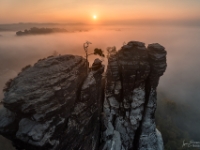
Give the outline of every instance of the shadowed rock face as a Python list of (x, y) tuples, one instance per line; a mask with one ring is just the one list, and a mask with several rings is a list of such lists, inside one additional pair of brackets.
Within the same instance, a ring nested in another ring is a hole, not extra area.
[(5, 93), (5, 97), (3, 101), (4, 107), (2, 107), (0, 114), (0, 133), (13, 141), (14, 146), (18, 149), (25, 149), (29, 150), (42, 149), (40, 150), (49, 149), (86, 149), (84, 150), (93, 149), (97, 149), (99, 143), (100, 133), (100, 117), (102, 110), (103, 83), (101, 74), (104, 72), (104, 67), (101, 63), (101, 61), (97, 59), (92, 66), (91, 70), (87, 75), (88, 66), (86, 60), (79, 56), (66, 55), (64, 56), (52, 57), (38, 62), (33, 66), (20, 73), (11, 84), (9, 90)]
[(105, 79), (101, 77), (104, 71), (104, 67), (99, 59), (95, 60), (89, 72), (86, 60), (79, 56), (68, 55), (53, 57), (38, 61), (33, 67), (30, 67), (23, 71), (11, 82), (10, 86), (6, 92), (3, 101), (3, 106), (0, 110), (0, 134), (13, 141), (13, 145), (18, 149), (35, 150), (68, 150), (72, 149), (77, 150), (127, 150), (131, 149), (148, 150), (162, 150), (163, 144), (161, 134), (156, 130), (154, 113), (156, 109), (156, 88), (158, 84), (159, 78), (164, 72), (166, 68), (166, 51), (160, 44), (151, 44), (146, 48), (143, 42), (132, 41), (125, 45), (118, 51), (113, 51), (109, 54), (107, 71)]
[(141, 124), (140, 135), (139, 143), (139, 147), (141, 150), (160, 149), (159, 144), (157, 141), (159, 141), (160, 135), (157, 130), (156, 132), (155, 116), (154, 116), (156, 109), (156, 104), (157, 98), (156, 87), (158, 86), (159, 78), (163, 74), (166, 69), (167, 65), (166, 64), (166, 52), (164, 47), (156, 43), (155, 44), (151, 44), (148, 46), (148, 50), (149, 62), (151, 69), (148, 79), (146, 83), (146, 101), (145, 110), (143, 114), (143, 119)]
[(125, 45), (117, 52), (113, 52), (110, 56), (108, 60), (107, 76), (106, 80), (105, 93), (105, 99), (103, 108), (104, 116), (103, 114), (102, 141), (102, 149), (109, 150), (127, 150), (131, 149), (148, 150), (153, 150), (162, 149), (162, 147), (158, 147), (156, 130), (155, 119), (154, 115), (156, 107), (156, 88), (158, 84), (159, 77), (163, 74), (166, 68), (166, 53), (165, 48), (158, 44), (150, 44), (147, 49), (143, 42), (132, 41)]
[[(101, 86), (96, 86), (101, 84), (101, 75), (105, 69), (100, 63), (98, 68), (90, 72), (87, 76), (87, 66), (86, 60), (78, 56), (67, 55), (65, 56), (53, 57), (38, 62), (33, 66), (20, 73), (17, 78), (15, 78), (10, 87), (3, 100), (4, 106), (0, 114), (1, 115), (0, 130), (1, 134), (9, 137), (13, 141), (15, 146), (20, 149), (24, 148), (27, 149), (59, 149), (64, 146), (73, 148), (78, 148), (80, 144), (79, 144), (73, 139), (79, 136), (80, 143), (88, 136), (92, 139), (93, 134), (100, 134), (99, 123), (100, 112), (99, 108), (100, 104)], [(90, 146), (90, 147), (95, 146), (94, 142)], [(98, 125), (93, 128), (94, 123)], [(93, 141), (98, 141), (94, 138)]]
[(105, 93), (104, 110), (105, 116), (104, 120), (104, 124), (106, 129), (103, 133), (103, 138), (106, 147), (110, 147), (107, 149), (114, 149), (118, 150), (125, 149), (133, 149), (133, 142), (136, 135), (136, 131), (140, 124), (142, 117), (142, 113), (144, 109), (145, 97), (145, 83), (150, 71), (150, 66), (148, 60), (148, 54), (146, 49), (144, 43), (136, 42), (129, 42), (127, 45), (123, 46), (121, 50), (110, 56), (109, 61), (107, 72), (106, 89)]
[(92, 66), (91, 70), (84, 81), (82, 86), (81, 89), (80, 97), (76, 103), (75, 102), (74, 110), (73, 110), (71, 115), (68, 120), (67, 128), (61, 136), (62, 136), (61, 144), (62, 150), (68, 150), (72, 149), (77, 150), (75, 149), (86, 150), (97, 150), (99, 145), (100, 133), (100, 118), (102, 110), (103, 88), (103, 82), (101, 74), (104, 72), (104, 66), (102, 65), (100, 60), (96, 59)]

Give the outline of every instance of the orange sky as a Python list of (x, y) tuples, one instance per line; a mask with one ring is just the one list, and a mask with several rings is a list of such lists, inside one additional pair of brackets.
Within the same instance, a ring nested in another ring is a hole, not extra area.
[[(101, 24), (108, 22), (114, 23), (122, 21), (145, 20), (175, 20), (179, 19), (184, 20), (191, 19), (196, 20), (200, 20), (200, 0), (33, 0), (0, 0), (0, 24), (5, 23), (28, 22), (56, 22), (61, 23), (76, 22), (80, 22), (90, 24), (96, 23)], [(93, 20), (93, 15), (97, 15), (97, 19)]]

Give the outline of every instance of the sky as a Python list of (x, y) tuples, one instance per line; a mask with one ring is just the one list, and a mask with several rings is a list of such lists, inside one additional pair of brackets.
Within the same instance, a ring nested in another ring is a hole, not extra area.
[[(74, 23), (97, 24), (104, 24), (109, 23), (113, 24), (122, 22), (127, 23), (134, 21), (147, 21), (156, 20), (161, 21), (166, 20), (173, 21), (177, 20), (184, 21), (200, 21), (200, 0), (33, 0), (0, 0), (0, 24), (10, 23), (27, 22), (38, 22), (42, 23), (46, 22), (67, 23)], [(96, 14), (96, 19), (92, 18)]]

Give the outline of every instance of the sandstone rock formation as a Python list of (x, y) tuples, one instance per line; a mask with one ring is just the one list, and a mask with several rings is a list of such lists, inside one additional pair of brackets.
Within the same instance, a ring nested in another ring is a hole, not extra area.
[[(5, 107), (0, 114), (4, 116), (0, 124), (2, 134), (5, 135), (10, 134), (9, 138), (12, 140), (17, 148), (34, 149), (39, 148), (44, 149), (54, 149), (60, 146), (63, 138), (69, 134), (61, 134), (70, 131), (65, 127), (71, 128), (69, 124), (72, 117), (77, 115), (72, 115), (79, 105), (81, 86), (87, 76), (87, 63), (82, 57), (76, 56), (68, 55), (66, 56), (62, 56), (54, 57), (39, 61), (33, 66), (20, 73), (18, 77), (14, 79), (8, 92), (5, 93), (5, 97), (3, 101)], [(82, 113), (82, 115), (87, 112), (82, 112), (80, 108), (78, 108), (80, 112), (76, 112), (77, 114)], [(89, 109), (86, 104), (85, 107)], [(88, 120), (90, 118), (83, 118)], [(13, 128), (13, 131), (9, 130)]]
[(162, 150), (163, 146), (161, 134), (156, 129), (154, 113), (156, 109), (156, 88), (159, 82), (159, 78), (164, 72), (166, 68), (166, 51), (160, 44), (151, 44), (146, 48), (143, 42), (132, 41), (125, 45), (118, 51), (112, 51), (108, 59), (108, 65), (105, 78), (101, 76), (105, 70), (100, 59), (95, 60), (88, 72), (88, 64), (86, 60), (79, 56), (67, 55), (52, 57), (38, 61), (35, 65), (24, 70), (13, 80), (5, 93), (3, 101), (3, 106), (0, 110), (0, 134), (12, 141), (14, 146), (18, 149), (33, 150), (116, 150), (128, 150), (132, 149), (145, 150)]
[(71, 115), (68, 119), (68, 122), (67, 127), (64, 132), (64, 134), (61, 134), (62, 137), (60, 141), (61, 144), (60, 149), (66, 150), (70, 149), (79, 150), (79, 149), (84, 150), (97, 150), (99, 145), (100, 133), (100, 118), (102, 109), (103, 89), (103, 83), (101, 74), (104, 72), (104, 67), (99, 59), (96, 59), (92, 66), (91, 70), (84, 81), (80, 90), (80, 96), (77, 100)]
[(123, 46), (118, 52), (112, 52), (108, 60), (107, 74), (105, 92), (104, 111), (103, 124), (104, 126), (102, 131), (103, 149), (127, 150), (131, 149), (148, 150), (154, 150), (158, 149), (157, 142), (156, 128), (155, 123), (155, 119), (154, 115), (156, 107), (156, 88), (158, 84), (159, 77), (163, 74), (166, 68), (166, 53), (165, 48), (158, 44), (150, 44), (147, 49), (142, 42), (131, 41), (128, 44)]
[(166, 52), (164, 47), (156, 43), (157, 44), (150, 44), (148, 47), (148, 54), (151, 71), (147, 80), (146, 85), (146, 101), (145, 110), (143, 114), (143, 119), (141, 123), (140, 134), (139, 144), (139, 148), (142, 150), (159, 149), (164, 149), (160, 147), (159, 137), (161, 139), (159, 131), (156, 130), (155, 117), (154, 115), (156, 110), (156, 104), (157, 98), (156, 89), (157, 85), (158, 87), (159, 77), (163, 75), (163, 74), (166, 69)]

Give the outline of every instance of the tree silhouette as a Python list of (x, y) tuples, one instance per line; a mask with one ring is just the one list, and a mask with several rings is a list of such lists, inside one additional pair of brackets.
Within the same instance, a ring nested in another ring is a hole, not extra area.
[(83, 44), (83, 47), (86, 55), (86, 59), (88, 62), (88, 56), (90, 55), (94, 55), (92, 54), (97, 55), (98, 55), (102, 57), (105, 57), (104, 53), (103, 55), (103, 50), (98, 48), (95, 48), (93, 53), (88, 54), (88, 48), (90, 44), (93, 44), (91, 42), (87, 41)]
[(83, 47), (86, 55), (86, 59), (88, 62), (88, 56), (91, 54), (88, 54), (88, 48), (90, 44), (93, 44), (91, 42), (87, 41), (83, 44)]
[(102, 49), (96, 48), (94, 50), (94, 55), (98, 55), (102, 57), (106, 57), (105, 56), (103, 53)]
[(107, 58), (109, 58), (112, 52), (116, 52), (116, 47), (114, 46), (112, 47), (107, 47), (107, 55), (108, 53)]

